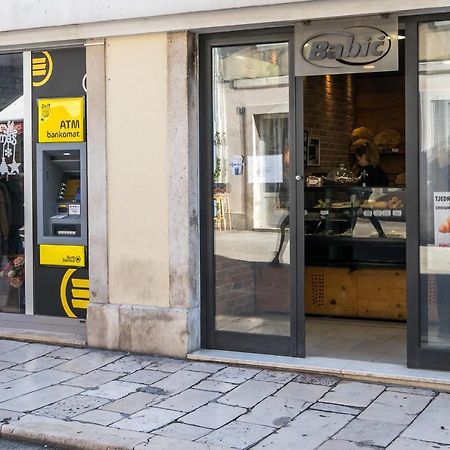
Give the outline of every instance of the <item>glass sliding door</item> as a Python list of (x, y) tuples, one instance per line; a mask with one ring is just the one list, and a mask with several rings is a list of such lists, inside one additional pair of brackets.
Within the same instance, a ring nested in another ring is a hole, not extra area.
[(291, 259), (292, 250), (291, 195), (290, 188), (293, 159), (290, 82), (290, 45), (288, 40), (269, 40), (248, 43), (234, 43), (208, 46), (204, 56), (209, 62), (209, 70), (206, 74), (210, 83), (209, 118), (204, 151), (208, 153), (209, 165), (205, 169), (207, 197), (204, 201), (210, 203), (210, 215), (205, 225), (210, 233), (210, 263), (208, 269), (212, 281), (207, 295), (209, 304), (207, 322), (209, 347), (276, 354), (293, 354), (293, 314), (292, 307), (293, 285)]
[[(413, 169), (410, 175), (414, 180), (417, 208), (413, 213), (418, 221), (410, 226), (416, 228), (417, 243), (410, 241), (409, 246), (409, 256), (419, 274), (410, 272), (409, 292), (411, 299), (414, 315), (409, 332), (409, 366), (450, 369), (450, 20), (431, 20), (424, 22), (419, 21), (410, 25), (411, 34), (407, 36), (407, 43), (410, 47), (410, 67), (412, 67), (415, 52), (416, 56), (414, 75), (410, 74), (409, 94), (413, 96), (413, 87), (418, 91), (418, 98), (415, 104), (416, 110), (410, 118), (410, 139), (411, 147), (410, 165)], [(414, 131), (414, 122), (418, 123), (418, 131)], [(418, 151), (414, 156), (414, 146)]]

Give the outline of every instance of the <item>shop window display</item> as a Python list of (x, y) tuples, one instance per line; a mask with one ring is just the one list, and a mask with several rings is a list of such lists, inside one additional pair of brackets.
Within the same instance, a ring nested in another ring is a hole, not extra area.
[(24, 312), (25, 306), (25, 292), (24, 211), (24, 177), (23, 144), (23, 63), (22, 54), (0, 55), (0, 218), (0, 312)]

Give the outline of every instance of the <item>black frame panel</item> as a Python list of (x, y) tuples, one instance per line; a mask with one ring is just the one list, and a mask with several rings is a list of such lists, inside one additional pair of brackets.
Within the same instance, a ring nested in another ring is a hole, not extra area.
[[(200, 50), (200, 67), (199, 78), (200, 94), (200, 198), (201, 314), (202, 329), (201, 334), (201, 348), (209, 348), (304, 357), (305, 352), (304, 347), (304, 311), (303, 301), (303, 294), (298, 287), (303, 287), (304, 269), (303, 246), (298, 244), (298, 236), (302, 236), (303, 228), (300, 212), (302, 208), (298, 201), (303, 201), (299, 187), (304, 183), (297, 183), (295, 178), (297, 173), (302, 173), (303, 156), (297, 149), (303, 149), (303, 140), (297, 136), (303, 136), (303, 120), (297, 99), (302, 99), (302, 83), (294, 79), (294, 31), (292, 27), (271, 31), (261, 30), (246, 32), (230, 32), (200, 36), (199, 44)], [(212, 177), (212, 155), (210, 151), (213, 142), (212, 115), (212, 47), (259, 44), (276, 42), (288, 42), (290, 55), (289, 94), (289, 139), (291, 151), (290, 178), (290, 243), (291, 253), (290, 276), (290, 306), (291, 336), (281, 336), (240, 333), (215, 330), (215, 289), (214, 241), (212, 191), (213, 182)]]
[(450, 350), (444, 350), (421, 347), (421, 297), (419, 241), (420, 224), (419, 177), (419, 158), (420, 154), (419, 143), (419, 116), (418, 55), (418, 24), (434, 21), (450, 20), (450, 14), (434, 14), (402, 18), (406, 26), (406, 60), (405, 64), (406, 80), (406, 146), (408, 150), (406, 156), (407, 192), (407, 303), (408, 308), (407, 345), (407, 367), (446, 370), (450, 370)]

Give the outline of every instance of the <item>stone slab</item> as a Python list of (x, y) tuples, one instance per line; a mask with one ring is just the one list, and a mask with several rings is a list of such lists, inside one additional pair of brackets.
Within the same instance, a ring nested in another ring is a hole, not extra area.
[(53, 445), (66, 448), (97, 450), (132, 450), (138, 445), (147, 441), (152, 436), (148, 434), (116, 429), (109, 427), (72, 421), (72, 422), (61, 420), (61, 419), (30, 415), (27, 415), (2, 427), (2, 437), (27, 440), (38, 442), (44, 442), (48, 445)]
[(102, 367), (124, 356), (122, 353), (106, 351), (93, 351), (86, 354), (84, 354), (74, 359), (72, 359), (63, 364), (58, 366), (58, 370), (77, 373), (81, 374), (85, 374), (94, 370)]
[(315, 449), (327, 440), (347, 424), (354, 417), (348, 415), (306, 410), (290, 423), (289, 426), (281, 429), (275, 434), (270, 435), (254, 447), (256, 449), (274, 450), (287, 449)]
[(193, 389), (189, 389), (180, 393), (165, 400), (158, 404), (158, 407), (168, 409), (186, 412), (192, 411), (219, 397), (222, 394), (213, 392), (199, 390)]
[(441, 444), (450, 444), (450, 394), (444, 394), (442, 393), (435, 397), (427, 407), (405, 431), (401, 437), (431, 442), (435, 442)]
[(327, 441), (316, 450), (374, 450), (374, 446), (368, 446), (357, 444), (353, 442), (336, 439), (332, 439)]
[(92, 351), (91, 349), (85, 348), (62, 347), (50, 353), (47, 356), (60, 359), (69, 360), (76, 358)]
[(285, 384), (294, 379), (297, 375), (296, 373), (279, 371), (267, 370), (263, 370), (254, 377), (253, 380), (260, 381), (264, 381), (276, 383)]
[(207, 373), (190, 371), (182, 369), (176, 372), (156, 383), (152, 386), (161, 389), (167, 394), (176, 394), (180, 392), (193, 386), (201, 381), (210, 375)]
[(213, 375), (210, 379), (212, 381), (218, 381), (231, 383), (236, 384), (240, 384), (244, 382), (253, 377), (261, 371), (258, 369), (244, 368), (236, 367), (228, 367)]
[(193, 387), (193, 388), (201, 390), (213, 391), (214, 392), (226, 393), (230, 391), (235, 388), (236, 388), (236, 385), (234, 384), (223, 382), (217, 381), (206, 380), (202, 381), (198, 384)]
[(365, 419), (377, 421), (385, 421), (389, 423), (393, 423), (403, 425), (409, 425), (426, 406), (431, 401), (432, 397), (420, 395), (397, 392), (385, 391), (359, 415), (359, 419)]
[(362, 420), (356, 418), (344, 428), (336, 434), (335, 438), (338, 439), (354, 442), (361, 445), (370, 445), (382, 447), (386, 447), (406, 428), (402, 425), (378, 421)]
[(189, 414), (188, 414), (178, 420), (181, 422), (208, 428), (216, 429), (232, 421), (246, 412), (246, 409), (217, 403), (210, 403)]
[(367, 406), (384, 391), (385, 387), (381, 385), (372, 384), (357, 382), (341, 382), (336, 386), (321, 399), (322, 402), (329, 403), (340, 404), (348, 406), (363, 407)]
[(219, 399), (218, 402), (230, 405), (248, 408), (252, 407), (268, 396), (276, 392), (280, 388), (280, 384), (261, 381), (248, 380), (236, 388)]
[(164, 396), (145, 393), (143, 392), (136, 392), (113, 402), (108, 403), (101, 407), (101, 409), (127, 414), (132, 414), (148, 407), (156, 404), (168, 397)]
[(0, 368), (0, 383), (9, 383), (7, 382), (13, 381), (17, 379), (22, 378), (28, 375), (28, 373), (14, 369), (7, 369), (1, 370)]
[(15, 369), (30, 372), (36, 372), (52, 368), (61, 364), (63, 362), (59, 359), (46, 356), (41, 357), (37, 358), (22, 364), (15, 366)]
[(43, 371), (31, 374), (22, 378), (6, 383), (0, 384), (0, 399), (4, 401), (30, 393), (68, 380), (68, 379), (72, 378), (77, 374), (50, 369), (48, 369)]
[(210, 373), (215, 373), (225, 368), (226, 366), (222, 364), (213, 363), (199, 362), (194, 362), (194, 363), (187, 364), (186, 369), (192, 371), (196, 371)]
[(171, 373), (154, 370), (143, 369), (127, 375), (121, 378), (121, 381), (126, 381), (138, 383), (146, 384), (150, 385), (168, 377)]
[(310, 384), (306, 384), (295, 382), (290, 382), (278, 391), (275, 395), (276, 396), (285, 398), (301, 400), (309, 402), (316, 402), (321, 398), (331, 389), (327, 386), (316, 385)]
[(49, 345), (39, 344), (26, 344), (26, 345), (14, 348), (14, 349), (8, 352), (0, 354), (0, 360), (8, 362), (18, 363), (18, 364), (27, 362), (49, 353), (59, 348), (58, 347)]
[(126, 382), (120, 381), (112, 381), (95, 388), (84, 391), (83, 395), (106, 398), (112, 400), (116, 400), (137, 391), (142, 385), (135, 383)]
[(387, 450), (450, 450), (450, 446), (437, 444), (438, 443), (427, 442), (418, 440), (399, 437), (392, 443), (387, 447)]
[(164, 436), (184, 440), (191, 440), (193, 441), (211, 432), (211, 429), (176, 422), (168, 425), (158, 430), (155, 430), (153, 433)]
[[(17, 341), (0, 339), (0, 355), (11, 351), (20, 347), (25, 347), (23, 346), (29, 345), (25, 342), (21, 342)], [(1, 361), (1, 356), (0, 359)]]
[(124, 415), (119, 413), (110, 411), (102, 410), (91, 410), (74, 417), (73, 420), (85, 422), (107, 426), (119, 421), (123, 419)]
[(57, 385), (44, 388), (40, 390), (23, 395), (0, 403), (0, 408), (20, 412), (32, 411), (71, 396), (79, 394), (83, 389), (69, 386)]
[(124, 374), (116, 372), (106, 371), (98, 369), (83, 375), (77, 376), (64, 383), (68, 385), (86, 388), (86, 389), (98, 387), (123, 376)]
[(131, 373), (144, 368), (151, 362), (150, 358), (145, 356), (135, 355), (127, 355), (115, 361), (104, 366), (103, 370), (119, 372), (124, 373)]
[(117, 422), (112, 425), (116, 428), (142, 432), (147, 432), (147, 433), (162, 427), (174, 421), (184, 414), (177, 411), (163, 409), (154, 407), (150, 407), (136, 413), (127, 418)]
[(246, 449), (255, 444), (270, 434), (274, 432), (275, 429), (270, 427), (259, 425), (235, 421), (233, 421), (227, 425), (199, 439), (198, 442), (212, 445), (216, 445), (228, 448)]
[(258, 404), (249, 412), (238, 418), (237, 420), (242, 422), (251, 423), (278, 428), (285, 426), (287, 424), (302, 411), (309, 407), (310, 403), (301, 400), (270, 396)]
[(138, 445), (134, 450), (224, 450), (224, 447), (218, 447), (214, 445), (210, 445), (197, 442), (192, 442), (185, 440), (173, 438), (162, 436), (156, 436), (151, 438), (148, 443)]
[(45, 407), (39, 409), (33, 412), (36, 414), (54, 418), (67, 419), (102, 406), (109, 402), (109, 400), (101, 398), (81, 395), (76, 395), (71, 397), (64, 399)]

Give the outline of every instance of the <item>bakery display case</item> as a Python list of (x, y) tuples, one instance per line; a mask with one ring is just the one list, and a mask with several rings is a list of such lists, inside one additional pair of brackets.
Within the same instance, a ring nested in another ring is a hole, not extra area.
[(306, 265), (363, 267), (372, 266), (404, 267), (406, 259), (406, 218), (405, 189), (400, 187), (364, 187), (352, 185), (331, 185), (305, 187), (305, 245)]
[(365, 187), (354, 185), (336, 183), (331, 185), (305, 187), (305, 309), (308, 314), (342, 317), (371, 318), (387, 320), (406, 320), (406, 218), (405, 187)]

